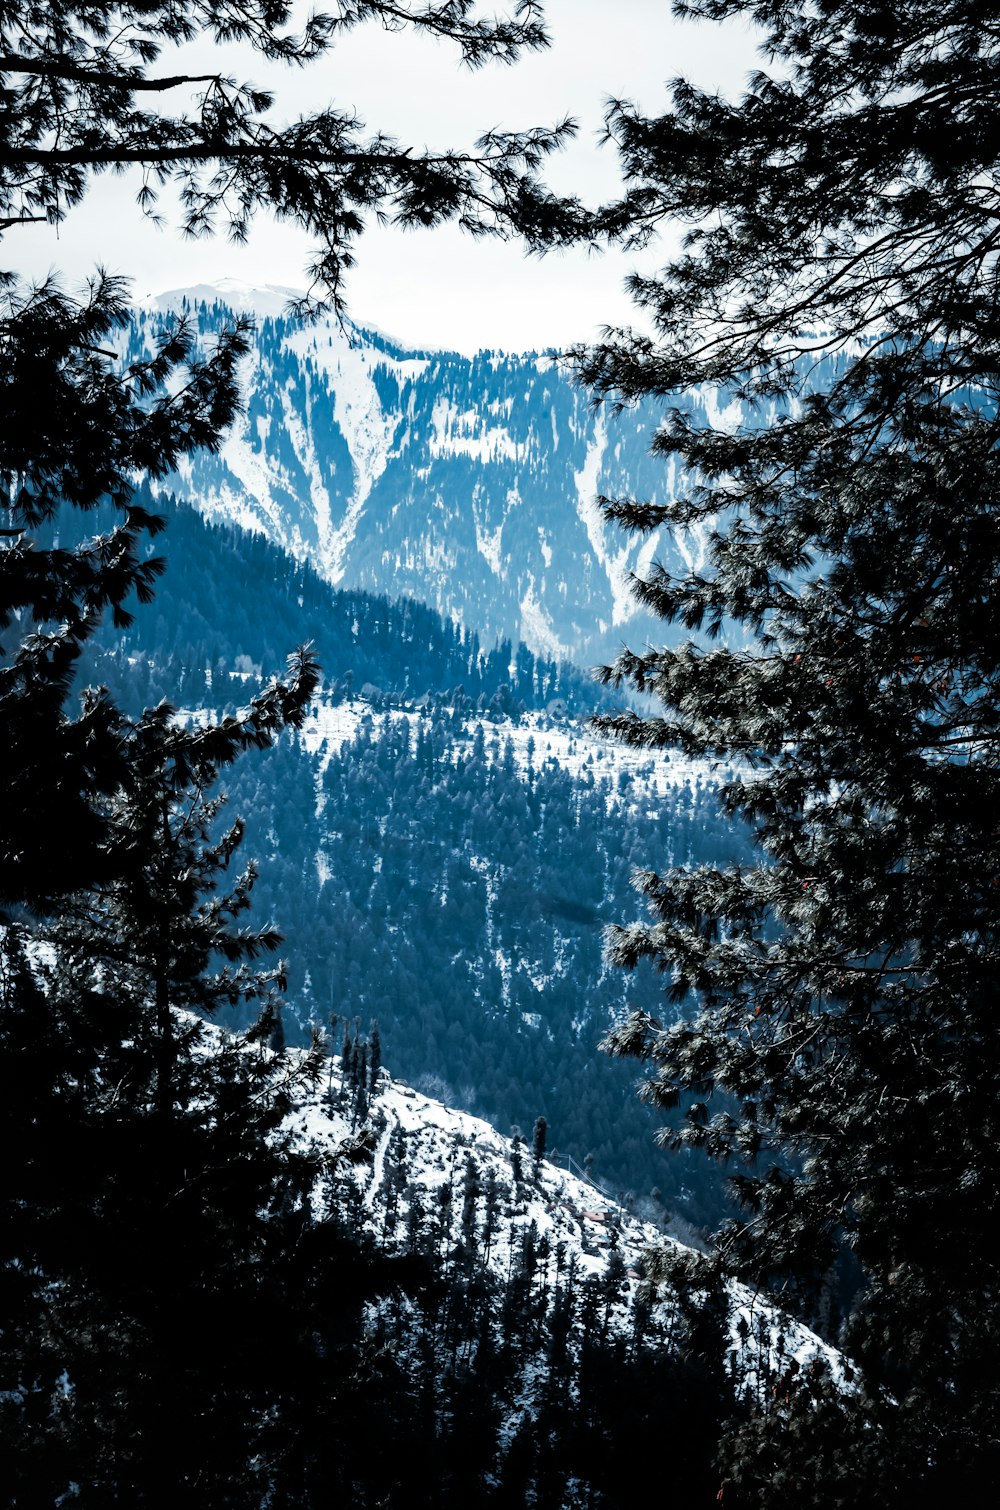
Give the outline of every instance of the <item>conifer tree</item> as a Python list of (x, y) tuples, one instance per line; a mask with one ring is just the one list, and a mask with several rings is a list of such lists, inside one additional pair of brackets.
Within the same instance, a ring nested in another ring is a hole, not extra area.
[(370, 1028), (369, 1041), (369, 1064), (368, 1068), (369, 1080), (369, 1090), (374, 1095), (377, 1091), (382, 1062), (381, 1037), (377, 1021), (373, 1021)]
[[(682, 1113), (673, 1141), (749, 1162), (736, 1184), (746, 1216), (719, 1235), (722, 1260), (759, 1284), (817, 1286), (840, 1244), (847, 1244), (863, 1274), (843, 1343), (861, 1368), (859, 1389), (845, 1396), (798, 1377), (776, 1417), (765, 1413), (730, 1441), (725, 1504), (927, 1503), (977, 1491), (998, 1472), (996, 1354), (1000, 1323), (992, 1193), (997, 1181), (998, 707), (998, 307), (996, 299), (1000, 149), (996, 131), (1000, 22), (997, 7), (833, 0), (818, 6), (701, 0), (683, 14), (755, 18), (774, 68), (757, 73), (735, 103), (675, 82), (670, 110), (654, 119), (619, 101), (609, 115), (639, 233), (678, 216), (690, 226), (684, 251), (658, 276), (632, 280), (652, 334), (617, 331), (579, 361), (598, 395), (663, 401), (655, 453), (687, 463), (686, 481), (653, 501), (604, 500), (606, 515), (632, 531), (691, 530), (705, 543), (705, 562), (676, 577), (655, 566), (636, 587), (640, 600), (697, 637), (670, 649), (624, 654), (606, 677), (660, 698), (661, 716), (625, 715), (605, 726), (637, 745), (736, 759), (745, 771), (722, 790), (724, 808), (752, 825), (760, 854), (753, 866), (649, 871), (639, 879), (652, 919), (613, 930), (610, 955), (624, 966), (648, 956), (668, 974), (671, 1000), (690, 1004), (679, 1022), (635, 1016), (611, 1036), (612, 1050), (645, 1060), (648, 1098)], [(720, 407), (741, 400), (742, 423), (701, 423), (681, 395), (701, 385)]]
[(548, 1124), (545, 1116), (539, 1116), (534, 1123), (532, 1148), (536, 1178), (539, 1171), (540, 1165), (545, 1156), (547, 1141)]
[[(0, 307), (0, 379), (5, 419), (0, 435), (0, 507), (8, 513), (7, 541), (0, 550), (0, 709), (6, 733), (0, 744), (0, 776), (10, 804), (0, 846), (0, 905), (22, 903), (44, 912), (57, 898), (111, 874), (105, 801), (126, 776), (114, 710), (107, 697), (90, 696), (72, 716), (65, 709), (81, 649), (106, 613), (123, 629), (132, 621), (130, 601), (148, 604), (163, 562), (146, 551), (144, 537), (158, 535), (163, 522), (136, 499), (135, 477), (160, 478), (197, 446), (215, 447), (238, 402), (235, 365), (248, 348), (245, 328), (224, 335), (208, 361), (192, 360), (190, 331), (182, 324), (162, 339), (154, 354), (119, 371), (108, 346), (127, 319), (124, 284), (118, 279), (97, 276), (82, 299), (69, 298), (50, 283), (28, 292), (7, 285)], [(92, 511), (107, 498), (119, 514), (115, 526), (72, 549), (46, 548), (38, 535), (53, 526), (61, 507)]]
[[(3, 1132), (15, 1156), (5, 1162), (3, 1186), (3, 1369), (0, 1431), (12, 1504), (52, 1503), (70, 1492), (84, 1505), (161, 1503), (164, 1494), (193, 1505), (256, 1504), (314, 1480), (326, 1495), (337, 1481), (325, 1456), (337, 1400), (357, 1368), (358, 1310), (337, 1314), (334, 1298), (346, 1283), (361, 1293), (379, 1284), (377, 1268), (332, 1223), (315, 1220), (312, 1205), (324, 1168), (317, 1156), (294, 1149), (283, 1127), (297, 1081), (319, 1077), (320, 1053), (289, 1062), (266, 1046), (278, 1020), (274, 995), (284, 970), (259, 970), (252, 962), (281, 941), (274, 929), (241, 926), (254, 876), (249, 867), (220, 895), (219, 884), (239, 844), (240, 826), (215, 834), (218, 801), (206, 796), (219, 766), (246, 744), (260, 745), (302, 716), (315, 683), (315, 669), (305, 657), (291, 683), (274, 684), (239, 717), (207, 729), (173, 726), (163, 706), (131, 725), (117, 718), (118, 739), (132, 745), (132, 785), (113, 794), (107, 821), (118, 852), (114, 882), (73, 895), (49, 924), (5, 929), (0, 1021)], [(261, 1018), (247, 1035), (219, 1037), (188, 1009), (258, 998)]]
[[(365, 1501), (338, 1452), (357, 1426), (371, 1369), (358, 1371), (357, 1332), (363, 1298), (379, 1285), (378, 1268), (311, 1208), (319, 1169), (282, 1135), (291, 1065), (264, 1047), (277, 1022), (268, 993), (282, 975), (250, 968), (278, 934), (239, 926), (254, 878), (248, 869), (223, 898), (214, 889), (239, 844), (239, 825), (220, 835), (213, 783), (220, 766), (298, 722), (316, 681), (308, 655), (237, 717), (204, 729), (181, 727), (164, 705), (130, 722), (106, 693), (73, 686), (83, 647), (105, 617), (121, 628), (150, 601), (162, 563), (148, 551), (163, 522), (137, 499), (140, 484), (161, 480), (199, 447), (217, 448), (238, 407), (237, 366), (249, 343), (245, 325), (223, 333), (208, 358), (195, 358), (190, 330), (180, 320), (151, 354), (126, 364), (115, 347), (127, 314), (125, 284), (98, 272), (82, 295), (68, 296), (53, 277), (31, 287), (0, 271), (0, 510), (0, 719), (5, 821), (0, 827), (0, 1064), (5, 1145), (0, 1293), (0, 1412), (6, 1488), (14, 1504), (249, 1506)], [(150, 213), (167, 181), (179, 189), (183, 231), (200, 236), (217, 224), (241, 241), (258, 210), (298, 223), (315, 239), (311, 294), (343, 307), (343, 275), (367, 213), (417, 227), (457, 217), (472, 234), (523, 236), (536, 249), (573, 239), (589, 227), (578, 205), (551, 197), (538, 178), (542, 160), (572, 128), (487, 133), (472, 151), (413, 152), (336, 107), (277, 126), (269, 95), (225, 73), (228, 43), (291, 67), (322, 58), (344, 32), (365, 21), (442, 37), (473, 67), (544, 43), (537, 5), (522, 0), (508, 17), (484, 18), (468, 0), (433, 0), (407, 8), (365, 0), (310, 17), (296, 36), (286, 0), (96, 5), (59, 0), (0, 7), (0, 236), (33, 221), (65, 222), (98, 173), (138, 166), (145, 175), (139, 206)], [(219, 1041), (185, 1011), (243, 998), (262, 998), (265, 1011), (249, 1038)], [(75, 548), (52, 544), (61, 509), (90, 512), (109, 500), (118, 522)], [(218, 48), (205, 76), (172, 70), (172, 47), (205, 38)]]
[[(137, 166), (145, 174), (139, 200), (143, 213), (155, 215), (160, 187), (171, 182), (179, 188), (183, 231), (197, 237), (222, 227), (238, 242), (246, 239), (256, 214), (269, 209), (308, 230), (317, 247), (311, 268), (316, 284), (339, 306), (352, 243), (372, 211), (414, 228), (457, 217), (473, 235), (525, 236), (536, 249), (591, 235), (591, 222), (579, 205), (548, 193), (537, 174), (543, 158), (572, 134), (572, 122), (521, 132), (488, 131), (471, 150), (416, 151), (380, 132), (369, 135), (350, 107), (336, 106), (275, 125), (273, 93), (228, 75), (226, 48), (240, 43), (266, 62), (301, 67), (323, 60), (346, 34), (364, 23), (427, 34), (455, 47), (468, 67), (512, 62), (524, 51), (543, 47), (547, 40), (537, 0), (517, 0), (508, 16), (481, 15), (472, 0), (431, 0), (405, 8), (380, 0), (361, 0), (307, 16), (298, 32), (291, 0), (237, 0), (221, 9), (196, 0), (167, 4), (117, 3), (99, 7), (76, 0), (7, 7), (0, 14), (0, 71), (6, 79), (5, 109), (0, 120), (0, 232), (37, 220), (60, 223), (84, 197), (95, 174)], [(213, 66), (201, 74), (174, 63), (173, 48), (201, 40), (214, 44)]]

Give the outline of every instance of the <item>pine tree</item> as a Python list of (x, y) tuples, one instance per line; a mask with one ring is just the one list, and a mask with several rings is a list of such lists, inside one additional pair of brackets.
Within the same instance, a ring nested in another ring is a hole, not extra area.
[[(0, 317), (0, 382), (6, 419), (0, 436), (0, 507), (8, 512), (7, 544), (0, 549), (0, 708), (6, 733), (0, 744), (0, 777), (10, 802), (0, 845), (0, 905), (20, 902), (43, 911), (58, 897), (111, 874), (104, 799), (126, 776), (113, 708), (107, 697), (89, 697), (73, 717), (64, 708), (82, 648), (105, 613), (122, 629), (133, 619), (129, 600), (148, 604), (163, 562), (146, 551), (144, 537), (158, 535), (163, 521), (136, 499), (135, 475), (159, 479), (197, 446), (214, 447), (237, 406), (236, 365), (248, 348), (245, 328), (224, 335), (208, 361), (191, 359), (191, 334), (182, 323), (162, 340), (153, 355), (119, 371), (106, 347), (128, 318), (122, 281), (98, 276), (83, 299), (73, 300), (49, 283), (29, 293), (8, 289)], [(62, 507), (91, 511), (107, 498), (119, 515), (112, 529), (72, 548), (46, 548), (41, 532), (52, 527)]]
[[(210, 795), (221, 768), (250, 748), (265, 749), (283, 729), (300, 725), (319, 678), (315, 661), (307, 651), (290, 658), (288, 681), (273, 683), (237, 716), (192, 729), (179, 724), (170, 705), (163, 703), (133, 721), (108, 712), (127, 775), (120, 788), (109, 794), (104, 813), (111, 877), (64, 901), (52, 926), (35, 928), (36, 936), (81, 962), (86, 971), (100, 970), (116, 989), (150, 1001), (155, 1025), (160, 1101), (165, 1108), (172, 1102), (171, 1070), (177, 1010), (188, 1009), (210, 1016), (220, 1007), (266, 995), (267, 978), (253, 962), (279, 945), (282, 937), (271, 924), (254, 930), (235, 923), (249, 908), (257, 870), (252, 862), (223, 896), (212, 893), (241, 843), (244, 827), (240, 820), (218, 833), (224, 799)], [(280, 1009), (268, 994), (264, 1012), (272, 1045), (279, 1032)], [(284, 970), (280, 966), (272, 978), (283, 986)], [(225, 962), (220, 970), (212, 967), (219, 956)]]
[(539, 1116), (534, 1123), (532, 1148), (535, 1173), (537, 1179), (541, 1163), (545, 1156), (547, 1141), (548, 1124), (545, 1116)]
[[(921, 1503), (977, 1491), (998, 1473), (996, 1357), (1000, 1320), (993, 1211), (997, 1174), (997, 984), (1000, 683), (997, 398), (998, 22), (997, 8), (835, 0), (817, 7), (704, 0), (683, 10), (713, 19), (752, 14), (776, 68), (752, 76), (745, 98), (732, 103), (677, 82), (668, 113), (649, 119), (624, 102), (609, 112), (640, 236), (668, 217), (688, 221), (687, 247), (660, 276), (632, 280), (653, 335), (621, 331), (579, 358), (583, 377), (621, 402), (653, 396), (665, 405), (654, 452), (687, 463), (686, 480), (670, 501), (604, 500), (606, 515), (631, 530), (694, 529), (707, 544), (706, 564), (675, 577), (656, 567), (636, 587), (642, 602), (698, 636), (667, 650), (624, 654), (606, 676), (660, 698), (662, 716), (624, 715), (606, 726), (634, 744), (737, 759), (746, 771), (723, 788), (723, 807), (752, 825), (760, 857), (751, 867), (673, 869), (640, 877), (652, 920), (616, 929), (610, 956), (627, 967), (648, 956), (667, 972), (680, 1021), (635, 1016), (612, 1035), (611, 1048), (646, 1061), (648, 1099), (682, 1113), (673, 1141), (748, 1161), (736, 1184), (746, 1215), (718, 1237), (724, 1261), (756, 1283), (818, 1287), (839, 1244), (851, 1249), (863, 1276), (843, 1342), (860, 1366), (860, 1388), (848, 1397), (798, 1379), (778, 1419), (766, 1411), (731, 1441), (726, 1504)], [(683, 395), (702, 384), (717, 403), (742, 402), (742, 424), (709, 424)]]
[[(148, 551), (163, 522), (139, 498), (141, 484), (161, 480), (200, 447), (217, 448), (239, 405), (237, 370), (249, 333), (239, 322), (201, 359), (182, 319), (148, 356), (122, 362), (115, 341), (128, 316), (124, 283), (99, 273), (80, 296), (65, 295), (54, 278), (28, 288), (0, 272), (0, 507), (6, 514), (0, 539), (0, 774), (6, 805), (0, 832), (0, 1065), (5, 1146), (0, 1294), (0, 1415), (7, 1491), (14, 1504), (249, 1506), (366, 1501), (345, 1451), (371, 1403), (357, 1345), (362, 1301), (382, 1284), (377, 1266), (311, 1208), (320, 1169), (282, 1134), (294, 1062), (268, 1052), (282, 972), (250, 968), (279, 935), (240, 926), (255, 876), (249, 868), (221, 898), (214, 890), (238, 848), (239, 824), (222, 833), (213, 783), (221, 766), (298, 722), (316, 680), (308, 655), (237, 717), (203, 729), (182, 727), (165, 705), (130, 721), (106, 693), (73, 685), (84, 647), (104, 618), (120, 629), (149, 602), (163, 564)], [(572, 128), (487, 134), (473, 152), (415, 153), (335, 108), (276, 128), (269, 95), (226, 76), (224, 47), (244, 43), (266, 60), (297, 66), (323, 57), (345, 31), (366, 20), (450, 40), (471, 67), (544, 43), (535, 4), (525, 0), (509, 18), (482, 18), (466, 0), (433, 0), (409, 9), (367, 0), (310, 18), (296, 37), (285, 0), (97, 5), (60, 1), (0, 8), (0, 235), (34, 220), (66, 221), (97, 173), (137, 165), (145, 172), (140, 208), (149, 213), (168, 180), (179, 190), (183, 231), (199, 236), (218, 223), (242, 240), (259, 209), (300, 224), (315, 240), (311, 292), (340, 309), (352, 244), (369, 212), (414, 227), (456, 217), (474, 234), (522, 235), (532, 247), (558, 244), (590, 230), (578, 205), (551, 197), (538, 178), (542, 160)], [(216, 1039), (197, 1015), (242, 997), (263, 1001), (262, 1019), (249, 1038)], [(53, 544), (61, 516), (110, 503), (116, 523), (75, 547)], [(169, 70), (171, 47), (202, 39), (218, 44), (219, 72), (197, 77)]]
[[(118, 717), (118, 738), (132, 746), (132, 785), (113, 794), (107, 820), (118, 855), (114, 882), (74, 895), (50, 923), (6, 929), (0, 1010), (3, 1133), (12, 1152), (3, 1175), (3, 1369), (0, 1429), (12, 1505), (53, 1502), (71, 1492), (83, 1505), (161, 1504), (164, 1495), (195, 1505), (251, 1505), (292, 1492), (302, 1504), (336, 1484), (327, 1455), (349, 1376), (357, 1374), (360, 1310), (333, 1304), (345, 1284), (360, 1296), (379, 1286), (378, 1269), (333, 1223), (312, 1215), (324, 1164), (314, 1155), (296, 1150), (283, 1126), (298, 1082), (321, 1074), (320, 1052), (291, 1062), (266, 1047), (279, 1019), (273, 992), (284, 971), (255, 969), (252, 961), (281, 942), (273, 928), (244, 928), (253, 868), (220, 894), (219, 884), (239, 845), (239, 825), (217, 834), (218, 802), (207, 795), (220, 765), (300, 719), (315, 685), (316, 669), (303, 657), (293, 681), (268, 688), (240, 718), (210, 728), (181, 729), (159, 707), (132, 725)], [(254, 1030), (238, 1037), (213, 1033), (203, 1019), (221, 1004), (257, 998), (263, 1009)]]
[(377, 1091), (382, 1063), (381, 1037), (377, 1021), (373, 1020), (370, 1027), (369, 1040), (369, 1064), (368, 1068), (369, 1080), (369, 1090), (373, 1096)]
[[(225, 47), (241, 43), (269, 62), (302, 67), (326, 57), (346, 33), (369, 21), (394, 32), (407, 28), (454, 44), (468, 67), (513, 62), (521, 52), (542, 47), (548, 41), (535, 0), (518, 0), (509, 16), (483, 17), (469, 0), (431, 0), (404, 10), (380, 0), (363, 0), (309, 16), (297, 34), (290, 0), (237, 0), (218, 12), (196, 0), (167, 5), (126, 3), (97, 7), (74, 0), (10, 8), (0, 15), (0, 69), (7, 80), (6, 107), (0, 125), (0, 232), (37, 220), (60, 223), (84, 197), (96, 173), (139, 165), (145, 174), (139, 203), (144, 214), (156, 214), (159, 188), (170, 182), (179, 188), (184, 233), (206, 235), (221, 224), (235, 240), (246, 240), (256, 213), (269, 209), (307, 229), (317, 246), (310, 272), (338, 306), (342, 300), (342, 278), (352, 261), (351, 246), (372, 210), (405, 226), (428, 226), (454, 217), (475, 235), (524, 235), (536, 249), (591, 235), (591, 221), (578, 204), (552, 196), (537, 177), (542, 159), (572, 134), (572, 122), (516, 133), (488, 131), (471, 151), (415, 151), (382, 133), (369, 134), (350, 108), (331, 107), (279, 128), (268, 117), (274, 96), (225, 74)], [(197, 75), (171, 69), (173, 47), (201, 39), (216, 44), (219, 70)]]

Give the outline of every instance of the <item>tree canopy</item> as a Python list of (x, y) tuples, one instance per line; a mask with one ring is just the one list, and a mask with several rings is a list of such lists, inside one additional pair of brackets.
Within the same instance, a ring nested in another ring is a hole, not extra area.
[(5, 84), (0, 112), (0, 230), (37, 220), (59, 223), (82, 199), (96, 174), (138, 166), (142, 172), (139, 207), (155, 216), (159, 189), (171, 182), (179, 193), (182, 232), (198, 237), (221, 227), (242, 242), (261, 209), (304, 227), (316, 241), (312, 281), (339, 306), (353, 241), (370, 213), (415, 228), (455, 218), (472, 235), (520, 236), (535, 250), (590, 235), (591, 222), (579, 204), (550, 194), (539, 178), (540, 162), (574, 131), (571, 120), (522, 132), (487, 131), (471, 149), (416, 150), (379, 131), (370, 134), (352, 110), (335, 106), (284, 121), (275, 118), (275, 94), (221, 71), (196, 72), (173, 51), (193, 41), (215, 46), (224, 61), (226, 47), (239, 43), (267, 62), (299, 67), (318, 62), (353, 28), (370, 21), (393, 33), (411, 29), (454, 45), (468, 67), (508, 62), (547, 43), (538, 0), (518, 0), (509, 16), (483, 16), (474, 0), (432, 0), (407, 7), (370, 0), (339, 2), (330, 13), (312, 13), (296, 31), (294, 8), (287, 0), (239, 0), (220, 6), (199, 1), (102, 5), (57, 3), (0, 6), (0, 72)]
[[(998, 704), (998, 366), (997, 269), (1000, 149), (995, 121), (1000, 17), (997, 8), (836, 0), (813, 6), (709, 0), (682, 13), (755, 20), (771, 63), (735, 103), (675, 82), (670, 111), (653, 118), (620, 100), (608, 112), (640, 232), (676, 216), (689, 226), (683, 251), (660, 275), (632, 280), (650, 333), (620, 330), (578, 357), (581, 374), (607, 399), (661, 398), (665, 412), (653, 448), (688, 465), (676, 497), (604, 500), (606, 516), (635, 531), (697, 527), (706, 558), (681, 578), (654, 567), (635, 590), (659, 614), (698, 633), (681, 648), (624, 654), (606, 676), (659, 697), (663, 713), (605, 722), (620, 738), (743, 760), (746, 774), (724, 787), (723, 804), (754, 827), (760, 855), (754, 867), (679, 869), (640, 876), (651, 917), (611, 934), (613, 960), (655, 959), (688, 1010), (672, 1027), (638, 1014), (612, 1034), (611, 1048), (646, 1061), (648, 1098), (682, 1113), (674, 1139), (749, 1163), (736, 1183), (747, 1215), (719, 1235), (720, 1257), (759, 1284), (797, 1286), (798, 1303), (846, 1247), (861, 1272), (841, 1340), (860, 1368), (860, 1385), (838, 1401), (814, 1380), (793, 1379), (772, 1412), (729, 1440), (727, 1504), (911, 1503), (979, 1489), (996, 1473), (997, 1270), (992, 1221), (997, 1170)], [(715, 393), (719, 423), (699, 425), (671, 397), (698, 384)]]
[[(284, 1125), (295, 1075), (316, 1073), (316, 1056), (290, 1066), (279, 1052), (275, 1001), (285, 970), (252, 965), (282, 940), (273, 925), (241, 926), (255, 876), (252, 866), (224, 886), (242, 828), (221, 831), (213, 786), (222, 766), (300, 723), (318, 673), (308, 650), (236, 715), (205, 726), (179, 720), (167, 704), (128, 718), (104, 691), (74, 685), (83, 647), (105, 617), (121, 628), (150, 600), (163, 565), (150, 549), (164, 522), (140, 500), (139, 485), (162, 478), (199, 446), (217, 447), (240, 401), (236, 366), (248, 347), (248, 328), (237, 323), (202, 360), (183, 320), (137, 360), (121, 360), (115, 339), (126, 318), (126, 286), (98, 271), (82, 294), (68, 295), (53, 277), (28, 288), (0, 272), (0, 506), (6, 515), (0, 548), (0, 772), (7, 806), (0, 834), (0, 1057), (5, 1146), (0, 1294), (0, 1433), (13, 1503), (248, 1505), (327, 1503), (339, 1490), (360, 1504), (366, 1492), (337, 1452), (357, 1437), (379, 1367), (361, 1355), (362, 1303), (391, 1282), (321, 1205), (323, 1162), (295, 1147)], [(337, 305), (352, 243), (366, 212), (421, 226), (454, 216), (473, 234), (518, 234), (536, 248), (581, 234), (579, 207), (550, 197), (537, 176), (542, 158), (571, 128), (488, 134), (473, 152), (413, 153), (335, 108), (277, 126), (268, 94), (218, 73), (158, 72), (162, 54), (175, 43), (240, 43), (290, 68), (320, 58), (346, 29), (366, 21), (439, 34), (473, 66), (544, 43), (537, 5), (525, 0), (506, 18), (482, 17), (470, 0), (400, 6), (357, 0), (290, 32), (292, 7), (277, 0), (100, 5), (55, 3), (0, 5), (0, 233), (13, 234), (30, 220), (63, 221), (98, 173), (138, 164), (146, 172), (139, 207), (152, 214), (157, 188), (175, 181), (188, 234), (207, 233), (217, 221), (241, 240), (258, 208), (303, 225), (318, 244), (312, 275)], [(188, 1014), (237, 1000), (257, 1000), (263, 1015), (248, 1033), (229, 1039)], [(93, 511), (109, 500), (117, 521), (91, 538), (58, 544), (60, 511)]]

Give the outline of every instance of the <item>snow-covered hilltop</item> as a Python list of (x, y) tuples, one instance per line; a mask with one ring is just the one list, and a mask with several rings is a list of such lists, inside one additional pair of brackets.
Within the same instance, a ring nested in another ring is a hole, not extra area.
[[(598, 734), (585, 723), (535, 710), (513, 718), (492, 719), (486, 722), (468, 715), (464, 729), (454, 734), (453, 753), (457, 757), (480, 736), (486, 755), (509, 751), (521, 776), (551, 764), (575, 779), (606, 785), (609, 805), (640, 804), (647, 814), (655, 808), (656, 800), (679, 789), (714, 785), (732, 777), (738, 768), (735, 764), (688, 757), (678, 749), (650, 751), (621, 744)], [(317, 759), (320, 776), (329, 756), (354, 739), (363, 722), (368, 723), (374, 735), (389, 721), (404, 720), (413, 735), (427, 717), (425, 710), (409, 708), (378, 709), (360, 697), (336, 702), (321, 694), (313, 703), (302, 730), (303, 745)]]
[[(573, 1294), (580, 1311), (575, 1324), (577, 1343), (587, 1312), (584, 1297), (599, 1297), (610, 1330), (633, 1337), (637, 1324), (652, 1345), (670, 1346), (680, 1323), (677, 1301), (668, 1284), (653, 1288), (646, 1279), (649, 1250), (667, 1248), (678, 1258), (695, 1255), (609, 1198), (598, 1186), (535, 1154), (530, 1139), (503, 1137), (486, 1122), (450, 1108), (371, 1067), (369, 1044), (355, 1040), (342, 1057), (330, 1057), (327, 1074), (302, 1092), (290, 1122), (301, 1142), (333, 1154), (365, 1130), (372, 1150), (369, 1162), (350, 1163), (333, 1187), (333, 1203), (390, 1253), (421, 1252), (454, 1273), (476, 1257), (499, 1288), (519, 1272), (526, 1275), (535, 1303), (546, 1314)], [(840, 1378), (840, 1357), (808, 1330), (741, 1286), (727, 1287), (726, 1367), (741, 1390), (765, 1389), (793, 1363), (798, 1370), (816, 1359)]]

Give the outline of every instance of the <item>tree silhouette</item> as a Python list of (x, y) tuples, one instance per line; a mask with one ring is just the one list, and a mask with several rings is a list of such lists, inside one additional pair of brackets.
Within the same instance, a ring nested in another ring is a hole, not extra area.
[[(863, 1388), (848, 1398), (793, 1379), (780, 1410), (735, 1438), (730, 1467), (741, 1504), (833, 1505), (974, 1493), (995, 1474), (996, 1253), (984, 1191), (995, 1181), (998, 704), (997, 363), (1000, 339), (995, 283), (998, 190), (996, 9), (880, 7), (844, 0), (814, 8), (710, 0), (684, 9), (711, 18), (753, 14), (777, 68), (756, 74), (735, 104), (678, 82), (667, 114), (651, 119), (621, 102), (609, 114), (640, 225), (678, 214), (691, 226), (685, 249), (660, 276), (632, 280), (656, 334), (618, 332), (579, 360), (584, 377), (621, 401), (654, 394), (665, 403), (655, 454), (685, 460), (688, 480), (669, 501), (604, 500), (606, 516), (633, 530), (700, 530), (707, 564), (675, 578), (655, 567), (636, 588), (644, 604), (701, 636), (676, 649), (625, 654), (606, 675), (661, 699), (662, 716), (631, 715), (604, 725), (634, 744), (740, 759), (747, 771), (724, 787), (722, 805), (754, 828), (760, 855), (752, 867), (680, 867), (640, 876), (652, 919), (617, 929), (610, 956), (625, 966), (648, 956), (670, 974), (672, 998), (697, 1004), (676, 1028), (639, 1014), (611, 1035), (612, 1050), (645, 1060), (651, 1101), (686, 1113), (677, 1141), (750, 1162), (738, 1185), (746, 1217), (720, 1235), (722, 1257), (758, 1284), (798, 1282), (801, 1305), (846, 1243), (864, 1274), (844, 1341), (862, 1367)], [(690, 390), (742, 406), (737, 425), (697, 418)]]

